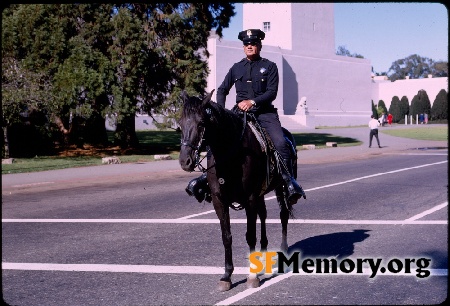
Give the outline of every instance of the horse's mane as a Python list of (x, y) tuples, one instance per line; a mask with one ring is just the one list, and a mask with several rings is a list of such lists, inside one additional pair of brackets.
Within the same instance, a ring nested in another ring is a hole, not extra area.
[[(207, 105), (211, 110), (214, 118), (217, 122), (219, 126), (224, 128), (228, 130), (229, 132), (237, 130), (237, 131), (241, 131), (243, 127), (243, 120), (239, 115), (232, 111), (225, 108), (213, 101), (208, 101)], [(202, 107), (203, 102), (200, 98), (196, 97), (191, 97), (186, 100), (184, 104), (182, 116), (186, 118), (195, 114), (201, 117), (206, 108)]]
[(215, 115), (216, 120), (220, 120), (220, 125), (222, 126), (226, 126), (229, 131), (230, 131), (230, 129), (234, 131), (242, 131), (243, 125), (243, 121), (240, 115), (239, 115), (233, 111), (230, 110), (225, 108), (218, 104), (212, 101), (210, 101), (209, 106), (212, 108)]

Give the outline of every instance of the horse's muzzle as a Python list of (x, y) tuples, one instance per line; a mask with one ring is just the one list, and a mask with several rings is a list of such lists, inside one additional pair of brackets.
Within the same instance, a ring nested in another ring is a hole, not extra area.
[(185, 171), (190, 172), (194, 171), (196, 165), (195, 160), (190, 154), (187, 154), (186, 150), (181, 150), (180, 153), (179, 157), (179, 161), (181, 168)]

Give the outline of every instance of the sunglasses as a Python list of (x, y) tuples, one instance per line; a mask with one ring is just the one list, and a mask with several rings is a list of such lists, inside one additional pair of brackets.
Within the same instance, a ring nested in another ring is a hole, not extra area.
[(244, 42), (244, 46), (249, 46), (247, 45), (256, 46), (259, 44), (256, 42)]

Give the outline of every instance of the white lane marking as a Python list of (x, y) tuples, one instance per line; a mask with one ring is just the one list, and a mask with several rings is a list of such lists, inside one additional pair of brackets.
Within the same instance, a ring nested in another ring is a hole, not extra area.
[[(354, 182), (357, 181), (365, 179), (379, 176), (389, 174), (410, 170), (436, 165), (444, 163), (446, 163), (449, 161), (443, 161), (439, 162), (412, 167), (404, 168), (396, 170), (380, 173), (378, 173), (371, 175), (360, 177), (354, 179), (348, 180), (341, 182), (326, 185), (308, 189), (305, 189), (305, 192), (317, 190), (336, 186)], [(265, 200), (269, 200), (276, 199), (276, 196), (272, 196), (270, 197), (266, 197)]]
[(211, 211), (201, 212), (203, 213), (194, 214), (178, 218), (180, 220), (188, 219), (191, 218), (207, 214), (213, 213), (216, 211), (214, 210), (209, 210)]
[[(2, 219), (2, 223), (129, 223), (164, 224), (219, 224), (219, 219)], [(441, 225), (448, 224), (448, 220), (365, 220), (332, 220), (310, 219), (294, 219), (289, 220), (289, 224), (329, 224), (352, 225), (400, 225), (404, 224), (417, 225)], [(231, 219), (229, 223), (236, 224), (247, 224), (247, 219)], [(266, 224), (279, 224), (281, 220), (277, 219), (267, 219)], [(260, 223), (259, 219), (257, 222)]]
[(345, 181), (327, 185), (309, 189), (308, 191), (311, 191), (325, 188), (332, 187), (357, 181), (369, 178), (371, 178), (383, 175), (396, 173), (410, 170), (417, 169), (425, 167), (447, 163), (447, 161), (442, 161), (440, 162), (439, 162), (412, 167), (404, 168), (396, 170), (380, 173), (378, 173), (353, 179)]
[[(207, 266), (181, 266), (159, 265), (127, 265), (105, 264), (67, 264), (45, 263), (24, 263), (2, 262), (2, 270), (18, 270), (41, 271), (55, 271), (100, 272), (131, 273), (145, 273), (168, 274), (185, 274), (208, 275), (221, 275), (225, 272), (223, 267)], [(275, 276), (274, 279), (284, 275), (316, 276), (323, 275), (370, 275), (374, 272), (369, 268), (363, 268), (362, 273), (358, 273), (354, 271), (347, 273), (340, 271), (336, 273), (307, 273), (301, 270), (297, 273), (290, 272), (282, 274), (276, 274), (277, 270), (275, 267), (274, 274), (264, 274), (266, 277)], [(234, 267), (233, 275), (249, 275), (249, 267)], [(447, 275), (447, 269), (428, 269), (433, 276), (442, 276)], [(403, 271), (397, 273), (392, 273), (388, 271), (376, 275), (395, 275), (414, 276), (415, 272), (407, 273)], [(267, 280), (264, 284), (268, 283), (271, 280)]]
[(427, 156), (446, 156), (449, 154), (445, 153), (382, 153), (385, 155), (410, 155)]
[[(277, 276), (266, 281), (260, 287), (247, 289), (239, 293), (217, 303), (214, 305), (230, 305), (243, 299), (251, 295), (268, 287), (288, 278), (292, 276), (318, 276), (341, 275), (371, 275), (372, 273), (371, 269), (365, 268), (362, 273), (350, 272), (352, 273), (345, 273), (341, 272), (330, 274), (324, 273), (320, 274), (316, 273), (306, 273), (300, 270), (299, 273), (295, 273), (289, 272), (285, 274), (278, 274)], [(448, 269), (429, 269), (430, 273), (430, 276), (448, 276)], [(387, 275), (392, 276), (415, 276), (415, 273), (405, 273), (403, 272), (397, 273), (385, 272), (387, 273), (377, 274), (377, 276)]]
[(264, 282), (260, 287), (247, 289), (241, 292), (226, 299), (215, 304), (216, 305), (229, 305), (234, 303), (253, 294), (266, 288), (279, 282), (292, 276), (293, 274), (292, 272), (288, 272), (288, 273), (278, 276)]
[(425, 211), (421, 213), (411, 217), (411, 218), (404, 220), (408, 222), (410, 221), (414, 221), (421, 218), (425, 216), (441, 209), (447, 206), (448, 206), (448, 202), (445, 202), (443, 203)]
[(40, 185), (49, 184), (53, 184), (56, 182), (39, 182), (35, 183), (24, 184), (16, 185), (11, 186), (15, 188), (22, 187), (27, 187)]
[[(123, 265), (101, 264), (66, 264), (44, 263), (20, 263), (2, 262), (2, 270), (22, 270), (45, 271), (68, 271), (91, 272), (110, 272), (143, 273), (153, 273), (168, 274), (172, 273), (177, 274), (197, 274), (204, 275), (208, 274), (221, 275), (225, 272), (223, 267), (204, 266), (179, 266), (157, 265)], [(233, 274), (245, 275), (249, 273), (249, 267), (235, 267)]]

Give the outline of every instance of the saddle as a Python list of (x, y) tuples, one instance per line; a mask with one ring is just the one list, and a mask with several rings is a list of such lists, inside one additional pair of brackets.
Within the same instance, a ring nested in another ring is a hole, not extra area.
[[(244, 118), (244, 122), (250, 129), (255, 136), (259, 143), (261, 148), (261, 151), (266, 154), (266, 179), (264, 180), (260, 195), (263, 195), (273, 190), (276, 186), (279, 180), (277, 178), (281, 177), (282, 166), (287, 171), (287, 167), (285, 164), (283, 159), (280, 154), (276, 149), (270, 137), (265, 129), (260, 125), (255, 116), (251, 113), (245, 113), (236, 108), (232, 110)], [(292, 140), (289, 139), (287, 130), (283, 128), (284, 136), (292, 152), (296, 159), (296, 149)]]

